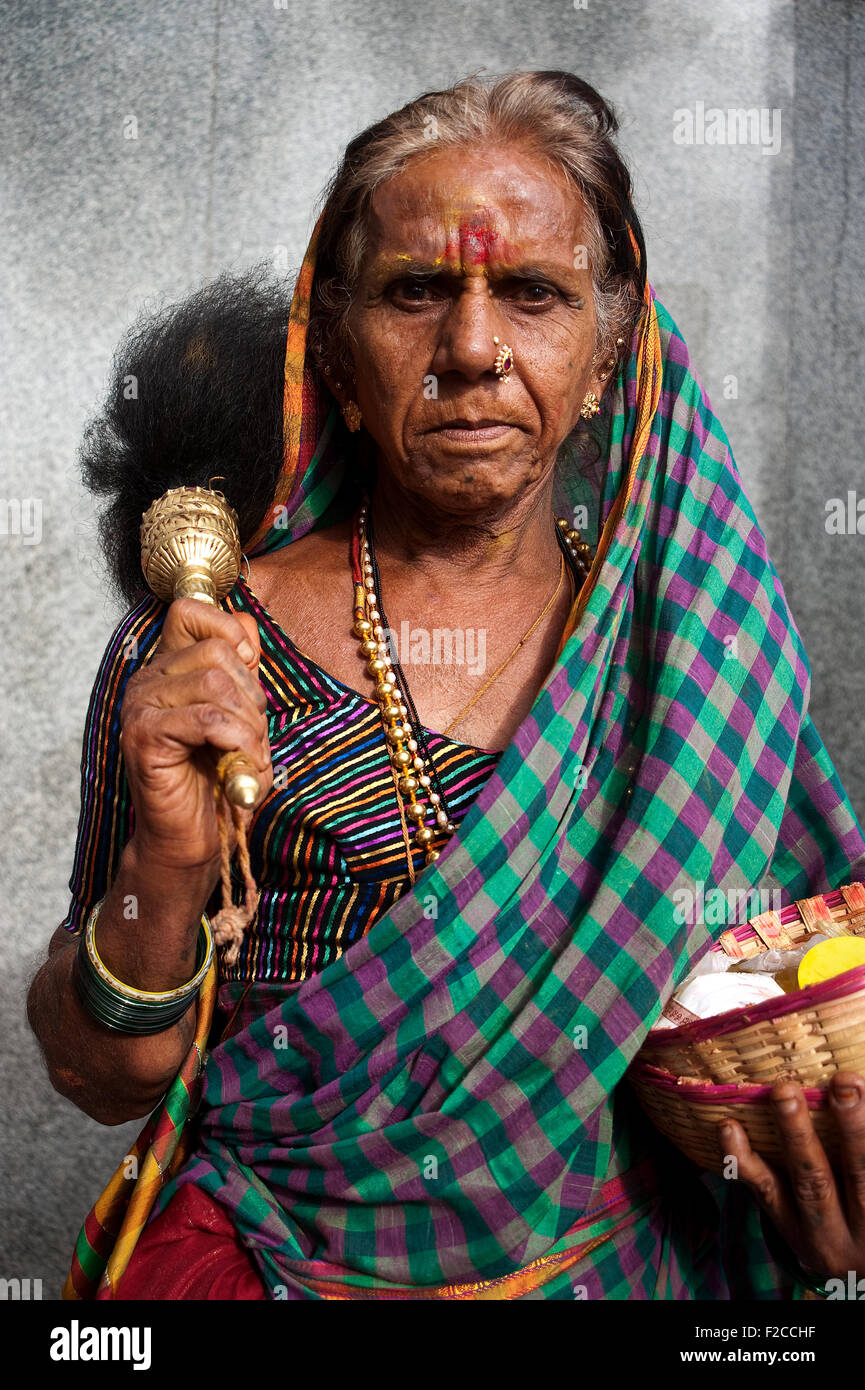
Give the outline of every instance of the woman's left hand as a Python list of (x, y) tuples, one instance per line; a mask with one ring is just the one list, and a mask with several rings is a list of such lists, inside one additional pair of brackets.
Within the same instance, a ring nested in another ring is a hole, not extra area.
[(837, 1173), (833, 1168), (815, 1132), (801, 1086), (792, 1080), (777, 1081), (772, 1092), (777, 1124), (784, 1143), (786, 1174), (775, 1169), (754, 1152), (741, 1125), (732, 1120), (719, 1127), (722, 1154), (736, 1157), (738, 1178), (746, 1183), (804, 1269), (825, 1277), (847, 1278), (850, 1271), (865, 1275), (865, 1080), (855, 1073), (835, 1073), (829, 1085), (829, 1103), (836, 1120), (841, 1139)]

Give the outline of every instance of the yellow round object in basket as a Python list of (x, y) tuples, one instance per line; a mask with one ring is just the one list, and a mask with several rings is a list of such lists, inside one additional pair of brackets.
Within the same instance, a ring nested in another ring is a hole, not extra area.
[(804, 988), (832, 978), (854, 968), (865, 964), (865, 939), (849, 936), (831, 939), (815, 945), (804, 955), (799, 964), (797, 977), (799, 988)]

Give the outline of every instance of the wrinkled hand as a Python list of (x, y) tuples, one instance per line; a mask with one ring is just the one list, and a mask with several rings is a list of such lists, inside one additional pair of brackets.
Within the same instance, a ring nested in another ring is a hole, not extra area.
[(732, 1120), (719, 1127), (721, 1153), (737, 1158), (738, 1178), (746, 1183), (804, 1269), (815, 1272), (822, 1278), (846, 1278), (850, 1271), (865, 1275), (865, 1079), (851, 1072), (838, 1072), (829, 1084), (829, 1102), (842, 1140), (835, 1172), (816, 1134), (801, 1086), (791, 1080), (778, 1081), (771, 1092), (778, 1127), (785, 1146), (785, 1173), (775, 1169), (754, 1152), (741, 1125)]
[(257, 625), (251, 615), (229, 613), (189, 598), (180, 598), (168, 607), (157, 652), (151, 661), (130, 677), (120, 712), (124, 760), (135, 812), (135, 839), (150, 864), (191, 868), (218, 859), (219, 839), (214, 795), (214, 754), (240, 749), (258, 773), (261, 789), (260, 802), (270, 789), (272, 778), (265, 694), (258, 678), (260, 648)]

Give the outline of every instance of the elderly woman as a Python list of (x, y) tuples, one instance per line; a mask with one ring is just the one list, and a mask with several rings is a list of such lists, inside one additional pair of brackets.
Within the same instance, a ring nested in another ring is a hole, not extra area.
[[(250, 276), (239, 299), (225, 281), (133, 338), (86, 454), (90, 484), (114, 496), (104, 524), (116, 573), (134, 604), (112, 637), (97, 679), (85, 732), (82, 809), (69, 913), (31, 990), (30, 1013), (56, 1088), (106, 1125), (157, 1112), (84, 1226), (66, 1296), (132, 1298), (708, 1298), (793, 1296), (808, 1279), (865, 1267), (865, 1214), (855, 1176), (865, 1158), (865, 1086), (844, 1075), (831, 1093), (845, 1145), (846, 1196), (832, 1174), (796, 1085), (775, 1088), (789, 1174), (768, 1169), (735, 1125), (718, 1143), (738, 1159), (739, 1183), (704, 1178), (650, 1129), (621, 1081), (648, 1029), (711, 935), (672, 907), (682, 885), (781, 889), (789, 899), (833, 887), (865, 873), (865, 844), (807, 711), (807, 660), (726, 443), (672, 320), (653, 296), (612, 112), (593, 89), (565, 72), (528, 72), (426, 95), (363, 132), (346, 149), (300, 271), (286, 325), (278, 295)], [(237, 508), (248, 566), (221, 609), (141, 597), (137, 528), (141, 513), (163, 488), (216, 476)], [(212, 751), (243, 750), (262, 782), (235, 896), (254, 878), (262, 894), (240, 947), (222, 946), (216, 1015), (204, 947), (221, 871)], [(108, 1022), (83, 986), (100, 958), (118, 1011)]]

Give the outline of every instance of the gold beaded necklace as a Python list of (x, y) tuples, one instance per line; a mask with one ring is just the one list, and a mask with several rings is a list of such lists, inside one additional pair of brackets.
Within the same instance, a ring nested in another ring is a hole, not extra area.
[[(354, 583), (354, 633), (360, 640), (360, 650), (370, 674), (376, 679), (375, 693), (384, 724), (385, 736), (405, 819), (414, 827), (414, 845), (424, 850), (426, 866), (437, 861), (440, 851), (432, 847), (437, 835), (449, 837), (457, 830), (448, 812), (443, 793), (400, 663), (390, 657), (376, 564), (372, 544), (368, 499), (365, 495), (358, 511), (352, 541), (352, 567)], [(565, 553), (571, 558), (578, 593), (591, 567), (592, 548), (582, 540), (580, 532), (558, 516), (556, 524), (563, 553), (559, 581), (547, 605), (501, 665), (444, 731), (445, 736), (464, 716), (516, 655), (551, 607), (561, 587)], [(411, 845), (407, 844), (410, 879), (415, 881)], [(436, 829), (423, 824), (429, 814), (435, 817)], [(425, 807), (420, 797), (425, 797), (430, 805)], [(399, 687), (398, 675), (402, 678), (403, 691)]]

